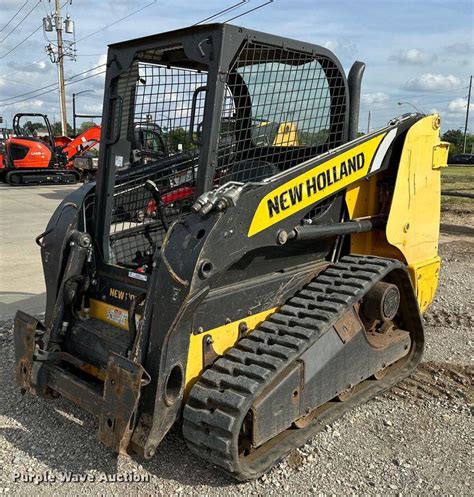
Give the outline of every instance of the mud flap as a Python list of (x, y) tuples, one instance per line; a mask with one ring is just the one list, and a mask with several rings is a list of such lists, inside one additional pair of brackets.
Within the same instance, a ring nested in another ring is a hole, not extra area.
[(104, 386), (103, 401), (99, 424), (98, 438), (102, 443), (118, 453), (125, 454), (135, 425), (135, 416), (138, 405), (143, 378), (146, 374), (144, 368), (140, 365), (114, 353), (109, 356)]
[(17, 311), (14, 322), (14, 342), (15, 352), (16, 374), (16, 380), (23, 392), (37, 393), (32, 381), (33, 371), (33, 362), (36, 344), (36, 340), (44, 334), (45, 328), (43, 324), (35, 318), (21, 311)]

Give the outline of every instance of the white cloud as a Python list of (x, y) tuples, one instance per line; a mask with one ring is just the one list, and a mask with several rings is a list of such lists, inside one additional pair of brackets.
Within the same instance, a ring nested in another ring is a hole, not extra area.
[[(467, 106), (467, 99), (463, 98), (457, 98), (451, 101), (450, 101), (447, 107), (448, 112), (452, 113), (453, 114), (465, 114)], [(470, 105), (470, 110), (474, 110), (474, 105), (472, 102)]]
[(401, 64), (414, 65), (426, 65), (436, 60), (436, 55), (425, 52), (415, 48), (400, 51), (395, 54), (390, 56), (390, 60), (393, 60)]
[(336, 56), (340, 58), (343, 57), (350, 57), (354, 56), (357, 52), (357, 45), (353, 41), (346, 39), (342, 39), (334, 41), (335, 40), (330, 40), (323, 44), (324, 47), (335, 53)]
[(101, 79), (105, 79), (105, 74), (101, 74), (102, 72), (106, 70), (107, 54), (101, 54), (96, 64), (93, 66), (94, 68), (93, 70), (89, 71), (80, 77), (86, 77), (96, 75), (100, 75)]
[(389, 96), (386, 94), (382, 92), (374, 92), (376, 93), (371, 93), (363, 94), (361, 98), (362, 98), (362, 102), (367, 105), (374, 105), (384, 103), (389, 101)]
[(418, 78), (411, 79), (405, 83), (405, 88), (410, 90), (419, 91), (431, 91), (448, 90), (456, 88), (461, 84), (460, 79), (453, 75), (446, 75), (429, 73), (425, 73)]

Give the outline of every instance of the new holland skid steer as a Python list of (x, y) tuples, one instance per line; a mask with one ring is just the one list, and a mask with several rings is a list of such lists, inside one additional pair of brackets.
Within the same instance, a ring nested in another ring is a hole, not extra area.
[[(132, 451), (150, 459), (173, 424), (181, 420), (185, 441), (192, 452), (241, 480), (258, 477), (294, 448), (350, 409), (365, 402), (410, 374), (421, 360), (424, 342), (422, 314), (434, 297), (439, 269), (440, 168), (446, 165), (447, 145), (439, 140), (439, 116), (412, 114), (396, 117), (380, 130), (358, 137), (357, 129), (363, 63), (355, 62), (347, 78), (336, 56), (323, 47), (229, 25), (202, 25), (112, 45), (108, 54), (98, 178), (67, 197), (55, 212), (45, 232), (39, 236), (47, 289), (46, 315), (44, 323), (19, 311), (15, 320), (16, 376), (23, 391), (50, 398), (62, 396), (98, 416), (98, 439), (118, 453)], [(136, 122), (153, 122), (160, 128), (167, 152), (137, 164), (134, 137)]]

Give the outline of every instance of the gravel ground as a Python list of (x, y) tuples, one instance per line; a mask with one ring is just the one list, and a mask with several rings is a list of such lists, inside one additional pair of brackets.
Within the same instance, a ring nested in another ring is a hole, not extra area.
[[(244, 484), (236, 483), (194, 457), (187, 450), (177, 425), (161, 444), (154, 460), (147, 462), (137, 459), (115, 457), (96, 440), (97, 425), (96, 420), (64, 400), (50, 402), (29, 396), (22, 397), (13, 382), (13, 365), (12, 322), (4, 322), (0, 332), (0, 493), (12, 494), (59, 495), (113, 495), (117, 494), (138, 495), (196, 494), (203, 495), (293, 494), (436, 495), (470, 495), (474, 494), (472, 456), (474, 431), (471, 418), (474, 305), (474, 239), (443, 237), (440, 250), (444, 262), (438, 295), (426, 318), (426, 350), (424, 361), (415, 374), (390, 391), (348, 414), (309, 441), (303, 448), (294, 451), (279, 465), (259, 480)], [(111, 481), (130, 477), (141, 478), (142, 482)]]

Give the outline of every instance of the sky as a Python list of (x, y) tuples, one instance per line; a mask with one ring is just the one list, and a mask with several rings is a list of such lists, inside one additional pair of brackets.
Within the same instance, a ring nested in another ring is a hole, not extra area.
[[(238, 25), (322, 45), (336, 53), (347, 73), (355, 59), (367, 63), (363, 83), (359, 129), (367, 131), (369, 109), (371, 113), (371, 131), (383, 126), (392, 118), (416, 108), (426, 113), (437, 112), (441, 114), (443, 130), (464, 128), (469, 78), (474, 72), (474, 2), (469, 0), (275, 0), (268, 5), (231, 22)], [(96, 68), (106, 61), (107, 44), (180, 28), (192, 24), (234, 4), (239, 0), (171, 0), (62, 0), (64, 17), (68, 14), (75, 23), (77, 60), (65, 62), (65, 74), (67, 79), (68, 121), (72, 123), (71, 92), (89, 91), (77, 97), (77, 113), (100, 114), (104, 81), (103, 67)], [(51, 63), (44, 47), (48, 44), (42, 29), (30, 34), (41, 25), (42, 19), (55, 5), (48, 0), (2, 0), (0, 15), (0, 114), (9, 125), (15, 112), (39, 112), (48, 114), (51, 120), (59, 120), (58, 92), (54, 90), (57, 79), (56, 66)], [(223, 21), (239, 13), (262, 4), (266, 0), (250, 0), (238, 9), (216, 20)], [(468, 130), (474, 134), (474, 103), (471, 103)], [(6, 26), (11, 17), (27, 2), (14, 19)], [(109, 26), (129, 14), (127, 19)]]

